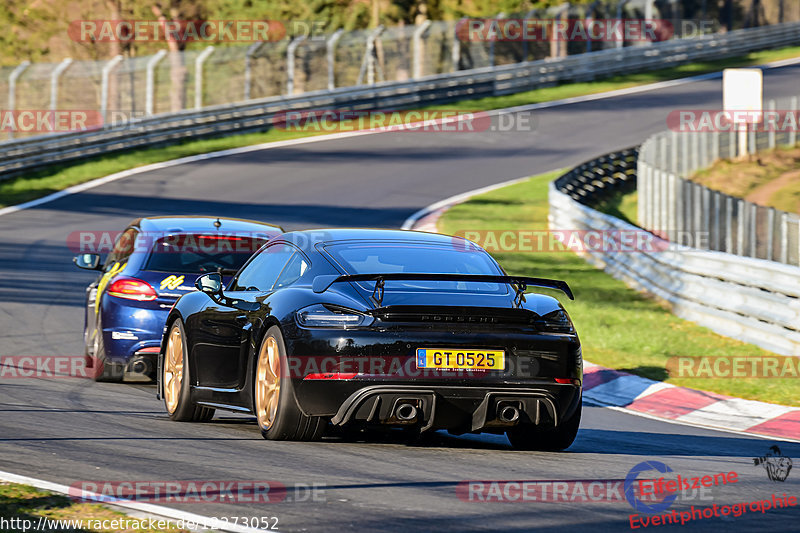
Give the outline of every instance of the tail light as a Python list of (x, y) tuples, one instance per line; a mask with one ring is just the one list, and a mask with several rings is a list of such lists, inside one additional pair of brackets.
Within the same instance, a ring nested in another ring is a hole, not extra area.
[(134, 278), (118, 278), (110, 285), (107, 291), (109, 295), (120, 298), (141, 301), (148, 301), (155, 300), (157, 296), (155, 289), (149, 284), (141, 280)]
[(580, 386), (581, 383), (580, 380), (572, 378), (555, 378), (555, 382), (561, 384), (571, 384), (576, 386)]

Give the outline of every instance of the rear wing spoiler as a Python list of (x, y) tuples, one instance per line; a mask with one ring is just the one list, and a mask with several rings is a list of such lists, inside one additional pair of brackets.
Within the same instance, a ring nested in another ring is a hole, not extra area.
[(542, 287), (559, 290), (574, 301), (574, 296), (566, 281), (520, 276), (490, 275), (456, 274), (428, 273), (385, 273), (379, 274), (324, 275), (315, 277), (312, 283), (312, 288), (315, 293), (322, 293), (329, 289), (334, 283), (345, 282), (376, 281), (376, 285), (373, 294), (380, 304), (383, 298), (383, 287), (386, 281), (406, 280), (427, 281), (451, 281), (497, 283), (514, 285), (517, 295), (517, 299), (521, 298), (528, 286)]

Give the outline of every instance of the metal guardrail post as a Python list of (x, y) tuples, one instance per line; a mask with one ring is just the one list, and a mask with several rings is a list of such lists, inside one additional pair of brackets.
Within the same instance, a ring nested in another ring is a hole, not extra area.
[(245, 55), (244, 91), (244, 100), (251, 100), (252, 69), (252, 57), (261, 47), (265, 41), (259, 41), (251, 44), (247, 49)]
[(328, 90), (332, 90), (336, 88), (335, 81), (335, 48), (337, 44), (344, 32), (344, 29), (338, 29), (327, 39), (326, 44), (327, 74), (328, 81), (327, 84)]
[[(777, 120), (774, 115), (770, 115), (770, 121), (767, 125), (768, 131), (768, 145), (769, 149), (774, 149), (776, 146), (776, 138)], [(770, 113), (776, 111), (776, 101), (772, 99), (768, 101), (767, 109)]]
[(108, 118), (107, 119), (109, 91), (109, 80), (111, 72), (123, 59), (123, 55), (117, 55), (106, 63), (103, 67), (102, 71), (101, 86), (101, 92), (100, 113), (104, 126), (106, 125)]
[[(456, 24), (452, 33), (451, 50), (452, 72), (456, 72), (460, 70), (461, 54), (461, 41), (459, 38), (459, 28), (468, 23), (468, 18), (462, 17)], [(467, 28), (468, 33), (469, 28)]]
[(154, 114), (155, 100), (154, 91), (155, 93), (155, 69), (158, 64), (167, 54), (167, 50), (159, 50), (157, 53), (150, 57), (146, 65), (146, 90), (145, 113), (149, 116)]
[[(617, 4), (616, 15), (616, 21), (622, 21), (623, 10), (624, 6), (632, 0), (619, 0)], [(621, 30), (618, 30), (615, 35), (615, 47), (620, 48), (624, 47), (624, 37), (621, 33)]]
[(215, 50), (213, 46), (209, 46), (199, 54), (195, 60), (195, 103), (194, 107), (198, 110), (203, 108), (203, 67), (206, 60)]
[(780, 233), (781, 239), (780, 246), (781, 250), (780, 257), (780, 262), (786, 264), (789, 262), (788, 247), (789, 240), (788, 236), (789, 226), (789, 214), (782, 211), (780, 225), (781, 223), (781, 229)]
[[(22, 74), (30, 65), (30, 61), (25, 60), (12, 70), (9, 76), (8, 85), (8, 109), (12, 112), (16, 110), (16, 83), (18, 79)], [(8, 131), (9, 139), (13, 139), (14, 135), (13, 128)]]
[(748, 226), (749, 230), (749, 246), (750, 250), (749, 253), (750, 257), (757, 257), (757, 224), (758, 206), (755, 204), (746, 203), (749, 207), (749, 222)]
[(380, 34), (384, 31), (384, 27), (381, 25), (370, 34), (367, 41), (367, 80), (369, 85), (374, 85), (376, 77), (376, 72), (378, 69), (375, 43)]
[(773, 260), (774, 241), (774, 231), (775, 217), (776, 211), (772, 208), (767, 208), (767, 227), (766, 250), (766, 259)]
[(414, 30), (413, 37), (412, 76), (415, 80), (423, 76), (423, 63), (422, 59), (423, 55), (423, 38), (425, 33), (430, 27), (432, 23), (430, 20), (426, 20)]
[(725, 200), (726, 209), (725, 210), (725, 225), (726, 229), (725, 234), (725, 247), (724, 251), (727, 253), (733, 253), (733, 198), (726, 195)]
[[(553, 23), (554, 25), (552, 33), (555, 34), (555, 27), (556, 21), (560, 20), (563, 13), (568, 12), (570, 5), (567, 1), (553, 8), (551, 8), (553, 13)], [(567, 45), (560, 41), (556, 41), (556, 52), (555, 57), (561, 57), (562, 47)]]
[[(496, 58), (495, 50), (496, 44), (496, 40), (492, 39), (489, 44), (489, 66), (495, 66)], [(506, 14), (502, 12), (496, 15), (495, 19), (500, 20), (506, 18)]]
[(287, 48), (287, 93), (290, 97), (294, 93), (295, 87), (295, 76), (296, 72), (295, 63), (295, 53), (298, 46), (306, 39), (306, 35), (299, 35), (290, 42)]
[[(529, 49), (529, 39), (523, 39), (523, 61), (528, 61)], [(533, 9), (527, 12), (526, 12), (523, 18), (523, 26), (525, 23), (524, 21), (531, 20), (536, 14), (538, 10), (537, 9)], [(601, 0), (595, 0), (595, 3), (599, 2)]]
[(52, 71), (50, 79), (50, 110), (54, 112), (57, 108), (58, 96), (58, 81), (60, 77), (66, 70), (70, 66), (73, 61), (71, 58), (66, 58)]

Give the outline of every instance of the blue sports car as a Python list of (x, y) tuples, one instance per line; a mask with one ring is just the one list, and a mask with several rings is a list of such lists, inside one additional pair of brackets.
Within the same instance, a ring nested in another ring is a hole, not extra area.
[(97, 381), (148, 381), (154, 378), (155, 360), (159, 351), (166, 318), (175, 301), (182, 295), (195, 289), (195, 280), (199, 275), (214, 272), (229, 280), (256, 250), (272, 238), (284, 232), (280, 227), (255, 221), (237, 219), (191, 216), (166, 216), (135, 219), (120, 234), (105, 261), (101, 265), (100, 254), (82, 253), (74, 258), (74, 263), (80, 268), (102, 272), (87, 288), (84, 339), (87, 363)]

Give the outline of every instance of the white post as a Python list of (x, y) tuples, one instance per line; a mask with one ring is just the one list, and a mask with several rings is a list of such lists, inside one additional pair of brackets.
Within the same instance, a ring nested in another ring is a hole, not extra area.
[(100, 111), (104, 128), (106, 125), (108, 120), (107, 115), (108, 110), (109, 86), (109, 80), (111, 72), (123, 59), (123, 55), (117, 55), (106, 63), (102, 68), (101, 89), (101, 102)]
[[(21, 75), (30, 65), (30, 61), (26, 60), (19, 64), (10, 74), (8, 84), (9, 84), (8, 101), (8, 109), (13, 112), (16, 108), (16, 84), (17, 80)], [(13, 129), (10, 129), (8, 133), (9, 139), (13, 139), (14, 135)]]
[(335, 47), (344, 32), (344, 29), (339, 29), (331, 35), (326, 42), (326, 49), (328, 81), (328, 89), (332, 91), (335, 87)]
[(50, 111), (56, 111), (58, 99), (58, 81), (63, 72), (69, 67), (73, 60), (70, 58), (66, 58), (52, 71), (50, 79)]
[(298, 46), (306, 39), (306, 35), (300, 35), (292, 39), (287, 48), (287, 93), (289, 96), (293, 95), (295, 87), (295, 53)]
[(209, 46), (199, 54), (195, 61), (195, 109), (202, 109), (203, 93), (203, 65), (206, 60), (214, 51), (214, 46)]
[(251, 97), (252, 64), (252, 58), (255, 53), (264, 43), (264, 41), (253, 42), (247, 49), (245, 56), (245, 65), (244, 88), (244, 100), (249, 100)]
[(413, 55), (412, 60), (413, 64), (412, 71), (412, 78), (417, 79), (423, 76), (423, 63), (422, 59), (423, 53), (423, 38), (425, 33), (432, 24), (430, 20), (425, 20), (421, 25), (416, 28), (413, 34)]
[(146, 93), (145, 112), (148, 116), (154, 114), (154, 105), (155, 99), (154, 95), (155, 73), (155, 69), (157, 65), (167, 54), (167, 50), (159, 50), (155, 55), (151, 56), (146, 65)]

